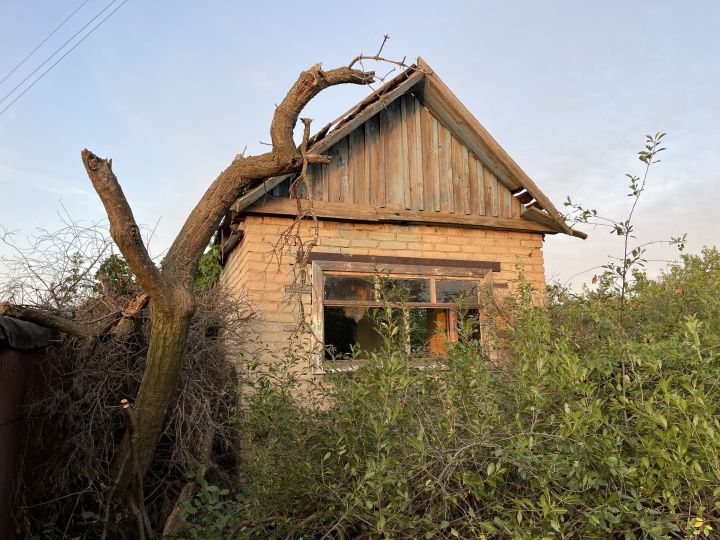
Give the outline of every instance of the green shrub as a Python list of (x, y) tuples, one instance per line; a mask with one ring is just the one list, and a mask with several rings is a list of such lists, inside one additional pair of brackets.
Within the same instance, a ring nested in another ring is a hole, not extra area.
[(442, 365), (419, 369), (416, 362), (393, 344), (399, 331), (390, 314), (384, 321), (386, 351), (372, 355), (366, 366), (350, 375), (337, 376), (328, 387), (316, 390), (330, 407), (309, 407), (293, 397), (299, 383), (291, 377), (258, 377), (239, 421), (249, 446), (244, 467), (246, 478), (234, 494), (216, 500), (228, 519), (219, 530), (207, 526), (201, 504), (196, 504), (188, 533), (189, 537), (280, 538), (511, 538), (516, 539), (593, 538), (678, 538), (711, 537), (718, 531), (720, 479), (720, 253), (710, 248), (700, 256), (686, 257), (655, 281), (638, 274), (621, 307), (617, 292), (608, 287), (578, 295), (553, 289), (546, 307), (534, 306), (523, 293), (509, 315), (511, 355), (507, 361), (495, 364), (483, 358), (468, 322)]

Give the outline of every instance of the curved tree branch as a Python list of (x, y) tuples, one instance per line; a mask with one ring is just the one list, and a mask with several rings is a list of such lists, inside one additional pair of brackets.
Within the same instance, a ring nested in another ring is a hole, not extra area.
[(167, 294), (168, 288), (158, 268), (149, 256), (130, 207), (115, 174), (112, 170), (112, 160), (100, 158), (85, 148), (81, 153), (82, 159), (89, 177), (105, 208), (110, 224), (110, 233), (141, 285), (151, 296), (155, 300), (162, 302), (162, 298)]
[[(301, 74), (276, 109), (271, 126), (272, 151), (261, 155), (248, 157), (238, 156), (216, 179), (192, 211), (168, 252), (163, 265), (163, 274), (170, 282), (189, 282), (196, 271), (197, 262), (228, 209), (244, 192), (268, 178), (299, 170), (303, 160), (293, 138), (293, 132), (301, 112), (310, 100), (323, 90), (332, 86), (344, 84), (368, 84), (374, 80), (374, 73), (345, 67), (324, 71), (319, 63)], [(311, 162), (328, 162), (323, 156), (308, 156)]]
[(273, 152), (280, 161), (294, 162), (295, 167), (301, 165), (302, 161), (293, 139), (293, 132), (301, 112), (310, 100), (323, 90), (331, 86), (342, 84), (354, 84), (365, 85), (373, 82), (375, 77), (374, 72), (368, 72), (348, 67), (344, 67), (323, 71), (321, 64), (316, 64), (308, 70), (301, 73), (297, 80), (277, 107), (272, 120), (270, 131), (273, 148)]

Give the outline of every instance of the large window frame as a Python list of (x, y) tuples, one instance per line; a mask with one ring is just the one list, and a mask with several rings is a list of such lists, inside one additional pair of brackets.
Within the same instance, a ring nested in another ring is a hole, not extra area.
[[(336, 255), (331, 260), (323, 259), (322, 254), (313, 256), (312, 264), (311, 323), (313, 351), (313, 369), (316, 374), (350, 371), (356, 370), (364, 361), (350, 362), (325, 359), (324, 326), (325, 308), (356, 306), (363, 309), (384, 306), (377, 299), (356, 301), (350, 300), (325, 300), (325, 280), (327, 276), (340, 276), (357, 277), (380, 276), (384, 278), (429, 280), (430, 286), (430, 302), (403, 302), (403, 307), (451, 310), (458, 310), (464, 307), (455, 302), (437, 302), (437, 280), (454, 280), (473, 281), (477, 283), (478, 307), (481, 302), (481, 294), (493, 290), (493, 273), (499, 270), (499, 263), (485, 263), (473, 261), (441, 261), (433, 259), (422, 259), (391, 257), (356, 257), (352, 260), (344, 260)], [(486, 336), (486, 323), (484, 311), (479, 308), (478, 313), (479, 320), (480, 338), (484, 353), (490, 358), (494, 358), (495, 352)]]

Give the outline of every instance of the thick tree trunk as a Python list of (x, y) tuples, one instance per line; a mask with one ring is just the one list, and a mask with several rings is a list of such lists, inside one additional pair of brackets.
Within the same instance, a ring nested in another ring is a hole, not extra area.
[[(139, 391), (134, 404), (134, 408), (137, 419), (137, 430), (141, 435), (138, 439), (136, 449), (139, 468), (144, 473), (151, 462), (157, 441), (160, 436), (167, 407), (177, 387), (177, 383), (183, 360), (190, 322), (194, 308), (191, 294), (187, 291), (180, 291), (169, 304), (161, 307), (151, 303), (150, 308), (151, 331), (145, 369)], [(116, 458), (114, 470), (118, 471), (120, 463), (131, 449), (127, 433)], [(128, 490), (134, 479), (131, 467), (124, 467), (120, 484), (121, 490)]]

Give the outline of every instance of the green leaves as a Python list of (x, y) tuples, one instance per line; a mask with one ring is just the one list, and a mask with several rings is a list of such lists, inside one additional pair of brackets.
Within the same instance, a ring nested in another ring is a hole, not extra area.
[[(203, 470), (190, 475), (198, 485), (190, 517), (197, 538), (225, 538), (238, 523), (245, 524), (238, 538), (362, 537), (451, 539), (456, 538), (712, 538), (718, 528), (720, 451), (720, 253), (712, 249), (668, 268), (658, 280), (640, 279), (627, 291), (631, 308), (619, 318), (615, 296), (596, 291), (578, 295), (555, 289), (544, 308), (532, 304), (532, 295), (521, 294), (501, 313), (511, 324), (508, 338), (509, 356), (501, 365), (485, 360), (477, 344), (453, 347), (442, 366), (417, 368), (402, 346), (375, 355), (364, 368), (314, 388), (310, 395), (298, 381), (279, 383), (279, 376), (261, 378), (247, 396), (247, 409), (237, 425), (248, 445), (241, 470), (245, 479), (234, 497), (207, 484)], [(631, 250), (628, 258), (641, 256), (643, 252)]]
[[(645, 246), (665, 243), (676, 246), (680, 252), (684, 249), (685, 237), (673, 237), (669, 240), (656, 240), (633, 246), (630, 242), (635, 239), (634, 215), (640, 198), (645, 189), (651, 166), (660, 161), (655, 159), (657, 154), (665, 150), (661, 143), (666, 134), (661, 131), (652, 135), (647, 135), (644, 148), (638, 153), (639, 158), (645, 165), (644, 172), (641, 176), (626, 173), (625, 177), (629, 180), (627, 197), (631, 198), (632, 202), (624, 219), (619, 219), (600, 214), (595, 210), (586, 208), (580, 204), (573, 203), (568, 196), (563, 206), (569, 207), (571, 212), (566, 218), (574, 223), (589, 224), (599, 228), (605, 228), (622, 243), (622, 249), (618, 248), (619, 256), (610, 257), (610, 261), (602, 266), (606, 270), (600, 285), (612, 284), (614, 291), (619, 295), (621, 312), (625, 310), (625, 301), (629, 286), (646, 264)], [(592, 284), (597, 283), (594, 278)]]
[(198, 270), (195, 279), (195, 287), (197, 291), (203, 291), (208, 289), (214, 285), (218, 280), (222, 268), (220, 264), (219, 251), (219, 245), (214, 245), (209, 247), (207, 251), (202, 256), (199, 261)]

